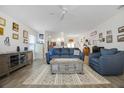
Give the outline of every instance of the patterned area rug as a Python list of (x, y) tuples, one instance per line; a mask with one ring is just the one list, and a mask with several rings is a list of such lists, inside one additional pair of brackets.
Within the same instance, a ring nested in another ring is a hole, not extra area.
[(96, 86), (101, 85), (106, 85), (106, 86), (111, 84), (110, 82), (100, 75), (98, 74), (94, 71), (88, 66), (84, 64), (83, 69), (84, 74), (51, 74), (51, 70), (50, 65), (44, 64), (40, 67), (42, 68), (39, 68), (30, 75), (32, 76), (28, 76), (30, 77), (26, 79), (23, 83), (23, 85), (31, 85), (29, 86), (38, 85), (36, 86), (40, 85), (46, 87), (51, 87), (55, 86), (54, 87), (58, 86), (62, 87), (60, 86), (73, 87), (83, 87), (89, 85), (91, 86), (98, 85)]

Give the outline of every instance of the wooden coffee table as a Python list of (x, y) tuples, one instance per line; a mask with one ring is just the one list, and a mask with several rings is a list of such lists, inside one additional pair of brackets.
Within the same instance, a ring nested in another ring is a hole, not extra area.
[(61, 73), (65, 74), (70, 73), (78, 73), (83, 74), (83, 61), (77, 58), (56, 58), (52, 59), (50, 63), (51, 63), (51, 71), (53, 74), (56, 73)]

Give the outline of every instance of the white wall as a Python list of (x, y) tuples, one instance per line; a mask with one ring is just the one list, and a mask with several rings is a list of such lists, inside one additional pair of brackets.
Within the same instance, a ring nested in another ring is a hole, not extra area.
[[(6, 15), (0, 12), (0, 17), (4, 18), (5, 20), (6, 18), (6, 26), (5, 27), (0, 25), (0, 27), (3, 27), (4, 29), (4, 34), (2, 37), (0, 34), (0, 53), (12, 52), (16, 52), (16, 47), (19, 46), (20, 46), (22, 52), (24, 48), (24, 47), (28, 47), (28, 44), (24, 44), (23, 41), (23, 30), (24, 30), (28, 31), (28, 35), (29, 34), (36, 36), (36, 32), (32, 30), (32, 29), (25, 25), (15, 20), (9, 16)], [(18, 24), (19, 24), (19, 32), (16, 32), (12, 30), (12, 23), (15, 22)], [(10, 37), (10, 40), (11, 46), (6, 46), (4, 45), (4, 41), (5, 37), (8, 37), (6, 36)], [(18, 33), (19, 35), (19, 39), (18, 40), (12, 39), (12, 33)]]
[[(124, 26), (124, 11), (122, 12), (121, 10), (121, 12), (111, 18), (105, 22), (98, 26), (98, 27), (91, 31), (89, 31), (86, 37), (90, 39), (91, 41), (94, 40), (98, 40), (99, 35), (98, 37), (98, 35), (101, 31), (103, 33), (103, 37), (107, 38), (106, 37), (106, 31), (111, 30), (113, 35), (113, 43), (106, 43), (106, 41), (101, 43), (97, 41), (97, 45), (100, 46), (104, 46), (106, 48), (118, 48), (120, 50), (124, 50), (124, 42), (117, 42), (117, 35), (122, 34), (124, 34), (124, 32), (122, 33), (118, 33), (118, 27)], [(94, 31), (97, 31), (98, 33), (96, 36), (92, 36), (91, 38), (90, 33)]]

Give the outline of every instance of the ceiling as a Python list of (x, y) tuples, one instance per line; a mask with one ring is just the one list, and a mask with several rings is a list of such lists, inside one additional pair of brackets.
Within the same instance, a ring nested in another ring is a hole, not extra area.
[(56, 31), (74, 33), (85, 32), (93, 29), (103, 22), (107, 20), (111, 17), (115, 15), (119, 10), (116, 8), (119, 6), (113, 5), (70, 5), (72, 6), (67, 5), (61, 6), (65, 8), (66, 8), (68, 12), (66, 14), (63, 20), (60, 20), (60, 18), (62, 14), (62, 10), (59, 5), (27, 5), (23, 6), (19, 5), (14, 6), (7, 5), (3, 5), (5, 6), (0, 6), (0, 11), (1, 11), (6, 14), (23, 23), (27, 25), (33, 29), (39, 32), (44, 31)]

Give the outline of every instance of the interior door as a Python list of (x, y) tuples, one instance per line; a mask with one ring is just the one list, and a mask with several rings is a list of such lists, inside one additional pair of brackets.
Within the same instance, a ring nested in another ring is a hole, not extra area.
[(43, 59), (44, 57), (44, 47), (43, 46), (45, 45), (38, 43), (35, 45), (35, 53), (36, 59)]

